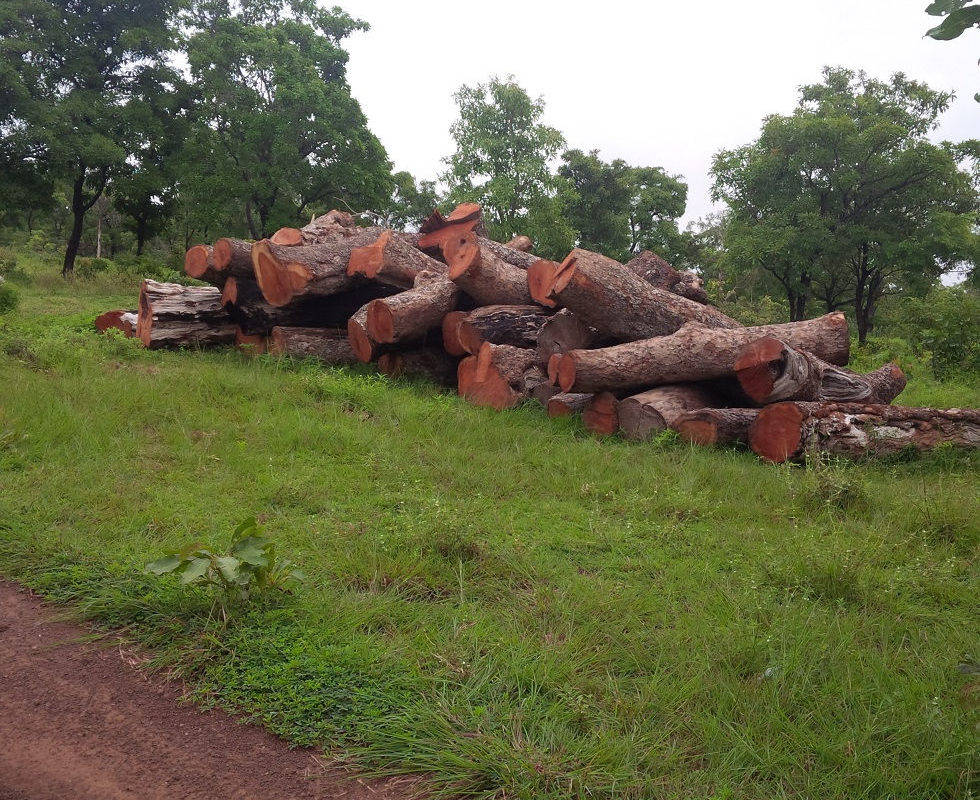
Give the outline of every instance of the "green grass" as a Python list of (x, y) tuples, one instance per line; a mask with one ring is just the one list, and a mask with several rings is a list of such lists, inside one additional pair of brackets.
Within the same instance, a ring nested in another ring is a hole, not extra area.
[[(944, 449), (923, 457), (867, 464), (765, 465), (747, 451), (694, 449), (669, 438), (643, 445), (592, 439), (572, 420), (550, 420), (534, 406), (500, 414), (475, 408), (423, 385), (393, 383), (362, 370), (337, 371), (226, 352), (150, 353), (119, 337), (95, 335), (89, 323), (101, 310), (135, 306), (135, 285), (102, 278), (66, 285), (42, 270), (18, 286), (20, 306), (0, 319), (0, 570), (151, 648), (154, 665), (185, 678), (198, 702), (234, 709), (299, 744), (318, 744), (369, 769), (428, 773), (438, 791), (473, 797), (580, 798), (967, 798), (976, 794), (978, 702), (978, 454)], [(207, 595), (141, 574), (145, 563), (192, 540), (223, 550), (237, 521), (261, 514), (266, 530), (310, 578), (305, 591), (259, 602), (224, 627), (212, 619)], [(916, 374), (903, 401), (939, 405), (979, 405), (975, 384), (940, 384)]]

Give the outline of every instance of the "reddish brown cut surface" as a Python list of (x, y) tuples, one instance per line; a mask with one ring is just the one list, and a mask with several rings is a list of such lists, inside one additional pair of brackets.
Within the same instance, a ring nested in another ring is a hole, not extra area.
[(771, 405), (761, 410), (750, 430), (749, 437), (753, 451), (764, 459), (774, 462), (781, 463), (794, 457), (800, 452), (802, 445), (801, 439), (804, 414), (796, 404), (790, 402)]
[(468, 270), (474, 266), (479, 266), (481, 262), (481, 255), (477, 237), (473, 232), (458, 233), (458, 234), (448, 238), (443, 249), (446, 260), (450, 268), (448, 277), (452, 280), (456, 280)]
[(740, 384), (747, 395), (757, 402), (761, 402), (772, 393), (776, 379), (781, 373), (781, 367), (784, 362), (784, 343), (773, 337), (765, 337), (752, 342), (740, 349), (734, 368)]
[(289, 303), (297, 292), (313, 278), (309, 268), (302, 264), (290, 262), (284, 264), (269, 250), (270, 240), (262, 240), (252, 245), (252, 262), (256, 279), (264, 297), (272, 306), (281, 307)]
[(213, 265), (212, 258), (212, 248), (204, 244), (196, 245), (186, 251), (184, 265), (185, 273), (196, 279), (202, 279), (208, 270), (209, 265)]
[(213, 800), (217, 798), (261, 798), (267, 800), (396, 800), (411, 797), (415, 778), (380, 781), (354, 778), (328, 766), (314, 750), (294, 749), (260, 728), (243, 725), (219, 710), (203, 711), (179, 702), (182, 688), (135, 669), (143, 659), (120, 645), (107, 647), (107, 640), (91, 643), (88, 629), (53, 620), (53, 611), (16, 585), (0, 581), (0, 743), (0, 798), (7, 800)]
[(379, 343), (391, 343), (396, 341), (395, 330), (395, 322), (391, 309), (381, 301), (373, 301), (368, 305), (367, 316), (367, 329), (374, 340)]
[(127, 336), (131, 337), (135, 335), (135, 328), (131, 321), (132, 317), (135, 312), (123, 309), (106, 312), (98, 316), (95, 321), (95, 327), (98, 332), (103, 333), (110, 329), (117, 329), (123, 332)]
[(237, 326), (235, 336), (235, 345), (237, 349), (249, 355), (258, 355), (267, 352), (268, 346), (268, 340), (266, 336), (258, 334), (249, 334), (245, 332)]
[(448, 354), (455, 356), (462, 356), (466, 355), (468, 351), (464, 348), (460, 339), (460, 327), (463, 320), (467, 316), (467, 312), (461, 311), (452, 311), (445, 316), (442, 323), (443, 345)]
[(619, 427), (618, 407), (619, 402), (615, 395), (609, 392), (600, 392), (587, 401), (582, 412), (582, 420), (587, 430), (597, 435), (606, 436), (616, 433)]
[(694, 444), (705, 446), (717, 444), (719, 439), (717, 425), (711, 421), (706, 419), (692, 419), (683, 421), (676, 426), (677, 431), (681, 437)]
[(351, 348), (359, 361), (366, 363), (370, 362), (374, 358), (377, 343), (372, 340), (368, 334), (366, 327), (366, 312), (363, 320), (353, 316), (348, 322), (347, 332)]
[(527, 278), (530, 295), (534, 301), (548, 308), (554, 308), (559, 304), (551, 295), (551, 289), (556, 277), (559, 266), (556, 262), (545, 259), (541, 259), (530, 266), (527, 272)]
[(352, 250), (346, 273), (351, 276), (360, 274), (372, 279), (376, 277), (378, 272), (384, 265), (384, 249), (392, 238), (393, 233), (389, 230), (384, 230), (377, 241), (372, 244)]
[(274, 244), (282, 246), (297, 246), (303, 244), (303, 235), (301, 230), (296, 228), (287, 227), (281, 228), (270, 237), (270, 241)]

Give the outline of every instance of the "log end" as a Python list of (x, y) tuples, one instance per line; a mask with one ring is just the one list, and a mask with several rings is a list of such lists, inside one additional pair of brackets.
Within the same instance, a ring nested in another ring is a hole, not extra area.
[(540, 259), (532, 264), (527, 271), (527, 276), (529, 292), (533, 300), (539, 304), (548, 308), (553, 308), (557, 306), (557, 301), (550, 296), (552, 286), (555, 280), (559, 266), (556, 262), (545, 259)]
[(452, 356), (466, 356), (468, 351), (464, 349), (460, 340), (460, 326), (467, 313), (463, 311), (451, 311), (443, 318), (442, 327), (443, 345), (445, 350)]
[(552, 297), (559, 294), (567, 287), (575, 273), (576, 269), (576, 263), (578, 258), (577, 251), (574, 249), (556, 269), (555, 273), (547, 292), (547, 296)]
[(596, 435), (607, 436), (616, 433), (619, 427), (618, 406), (619, 402), (615, 395), (609, 392), (601, 392), (594, 395), (586, 404), (582, 413), (582, 419), (586, 429)]
[(533, 241), (531, 238), (525, 235), (517, 235), (507, 242), (505, 246), (524, 252), (531, 252), (534, 246)]
[[(576, 374), (576, 368), (573, 351), (565, 354), (557, 354), (559, 358), (556, 371), (558, 384), (561, 388), (563, 392), (570, 392), (575, 384)], [(551, 373), (551, 363), (549, 360), (549, 377)]]
[(375, 344), (370, 337), (364, 325), (352, 317), (348, 322), (347, 330), (350, 346), (358, 360), (365, 363), (371, 362), (375, 354)]
[(226, 271), (233, 257), (233, 246), (231, 240), (227, 238), (220, 238), (214, 244), (212, 250), (212, 255), (215, 269), (218, 271)]
[(99, 333), (105, 333), (108, 329), (113, 328), (122, 330), (122, 316), (127, 313), (125, 310), (113, 310), (104, 313), (96, 317), (94, 324), (96, 329)]
[(374, 243), (363, 247), (352, 249), (346, 273), (350, 276), (361, 275), (374, 279), (384, 265), (384, 252), (392, 237), (391, 230), (385, 230)]
[(233, 276), (229, 276), (222, 289), (221, 300), (223, 308), (227, 311), (237, 305), (238, 299), (238, 284), (237, 279)]
[(476, 235), (469, 231), (462, 231), (457, 235), (451, 236), (444, 241), (443, 252), (446, 262), (449, 266), (449, 280), (455, 280), (465, 273), (472, 267), (480, 265), (481, 255), (478, 241)]
[(302, 231), (296, 228), (284, 227), (275, 232), (269, 240), (274, 244), (284, 246), (297, 246), (303, 244), (303, 236)]
[(711, 420), (705, 419), (684, 418), (675, 422), (674, 429), (683, 439), (697, 445), (708, 446), (716, 444), (719, 439), (717, 424)]
[(749, 443), (752, 450), (761, 457), (769, 461), (780, 463), (796, 457), (800, 453), (802, 446), (802, 426), (804, 414), (794, 402), (786, 402), (773, 404), (762, 409), (759, 413), (749, 432)]
[(396, 341), (395, 332), (395, 323), (393, 315), (387, 304), (382, 301), (374, 300), (369, 303), (367, 309), (366, 329), (369, 337), (378, 343), (392, 343)]
[(740, 385), (747, 395), (755, 402), (762, 403), (772, 394), (776, 380), (782, 373), (786, 360), (786, 348), (784, 343), (774, 337), (763, 337), (742, 347), (737, 356), (734, 368)]
[(286, 336), (281, 327), (277, 326), (272, 328), (267, 343), (267, 352), (276, 356), (282, 356), (287, 354)]
[[(292, 298), (294, 293), (291, 282), (287, 274), (286, 267), (275, 256), (271, 251), (271, 243), (267, 240), (262, 240), (253, 244), (252, 251), (253, 266), (258, 285), (265, 299), (273, 306), (280, 307), (287, 305)], [(215, 252), (217, 253), (218, 243), (215, 243)]]
[(256, 334), (248, 334), (243, 331), (240, 326), (236, 328), (234, 344), (236, 349), (248, 355), (259, 355), (268, 351), (267, 339), (264, 335)]
[(212, 247), (203, 245), (196, 245), (187, 250), (185, 254), (184, 269), (186, 274), (193, 278), (200, 280), (205, 276), (209, 266), (212, 262)]

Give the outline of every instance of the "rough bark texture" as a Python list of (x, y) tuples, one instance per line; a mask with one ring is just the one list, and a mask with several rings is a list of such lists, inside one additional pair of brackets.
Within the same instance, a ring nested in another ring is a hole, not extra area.
[(843, 313), (835, 312), (815, 319), (777, 325), (729, 329), (713, 329), (697, 324), (687, 325), (674, 334), (593, 350), (573, 349), (562, 356), (558, 369), (559, 384), (564, 391), (594, 392), (606, 390), (643, 389), (670, 383), (686, 383), (733, 375), (737, 352), (747, 343), (763, 336), (774, 336), (802, 350), (807, 350), (832, 363), (843, 364), (847, 362), (849, 347), (847, 323)]
[(494, 344), (506, 344), (523, 348), (534, 348), (537, 344), (538, 333), (549, 317), (549, 312), (536, 305), (486, 305), (473, 310), (460, 319), (455, 335), (460, 346), (467, 354), (476, 354), (485, 341)]
[(184, 269), (186, 274), (195, 279), (209, 283), (219, 288), (223, 286), (228, 274), (216, 268), (212, 247), (204, 244), (191, 247), (185, 252)]
[(110, 329), (114, 329), (119, 330), (128, 337), (132, 337), (136, 335), (136, 327), (138, 323), (138, 311), (121, 310), (114, 310), (106, 312), (98, 316), (95, 321), (95, 327), (98, 332), (103, 333)]
[(587, 430), (596, 435), (607, 436), (616, 433), (619, 428), (619, 419), (618, 412), (620, 401), (612, 392), (600, 392), (590, 397), (586, 403), (582, 412), (582, 421)]
[(463, 397), (473, 404), (501, 409), (515, 406), (530, 393), (529, 385), (537, 372), (535, 363), (536, 355), (533, 350), (513, 347), (508, 345), (495, 345), (485, 342), (477, 355), (468, 357), (459, 363), (458, 390)]
[(678, 384), (659, 387), (621, 400), (618, 407), (619, 429), (625, 438), (638, 441), (645, 440), (662, 431), (673, 426), (676, 419), (685, 412), (714, 405), (719, 401), (717, 395), (703, 386), (695, 384)]
[(752, 408), (702, 408), (686, 412), (677, 417), (671, 425), (682, 437), (693, 443), (701, 445), (710, 445), (733, 442), (747, 443), (750, 426), (755, 422), (760, 410)]
[(547, 403), (547, 413), (549, 417), (554, 417), (567, 416), (580, 413), (584, 410), (586, 404), (594, 395), (587, 393), (567, 393), (559, 392), (550, 397)]
[(533, 248), (534, 244), (531, 238), (525, 235), (519, 235), (514, 237), (506, 243), (506, 246), (519, 251), (526, 252), (530, 252)]
[(416, 275), (413, 288), (386, 298), (372, 301), (368, 306), (366, 323), (369, 336), (376, 342), (389, 344), (412, 341), (423, 338), (429, 331), (440, 327), (445, 316), (456, 307), (460, 296), (460, 289), (441, 274), (423, 270)]
[(426, 347), (399, 352), (382, 354), (378, 360), (378, 369), (384, 374), (393, 378), (403, 377), (424, 379), (445, 387), (455, 386), (459, 359), (438, 347)]
[(269, 352), (274, 355), (297, 358), (314, 358), (326, 366), (340, 366), (359, 362), (349, 343), (346, 329), (338, 328), (318, 328), (277, 326), (272, 329), (269, 344)]
[(212, 258), (215, 270), (227, 276), (244, 277), (254, 279), (255, 275), (251, 256), (252, 242), (231, 238), (220, 238), (214, 244), (212, 250)]
[(404, 289), (413, 287), (416, 276), (423, 270), (444, 275), (448, 272), (448, 267), (442, 262), (435, 259), (421, 251), (402, 235), (389, 230), (384, 230), (374, 243), (352, 250), (346, 273), (351, 276), (360, 275), (387, 284)]
[(702, 304), (707, 304), (709, 300), (700, 277), (692, 273), (679, 271), (659, 256), (645, 249), (624, 265), (629, 270), (653, 286), (666, 290)]
[(588, 324), (607, 335), (624, 342), (671, 334), (689, 322), (697, 322), (711, 328), (729, 329), (742, 327), (739, 323), (715, 309), (653, 286), (614, 260), (590, 251), (575, 248), (561, 265), (549, 293), (564, 306), (572, 310)]
[(493, 253), (491, 248), (481, 244), (479, 239), (472, 234), (449, 240), (443, 252), (449, 267), (449, 277), (481, 305), (505, 304), (514, 305), (530, 304), (532, 300), (529, 290), (526, 271), (503, 260)]
[(773, 337), (766, 337), (750, 343), (740, 349), (735, 362), (735, 373), (743, 389), (750, 398), (761, 405), (788, 400), (844, 402), (890, 403), (906, 386), (906, 377), (896, 364), (888, 364), (866, 375), (829, 364), (811, 353), (799, 350)]
[(952, 409), (912, 408), (878, 404), (785, 402), (768, 406), (761, 410), (749, 433), (749, 442), (752, 450), (766, 460), (777, 462), (800, 459), (808, 453), (827, 453), (853, 458), (894, 454), (907, 449), (926, 450), (945, 443), (971, 448), (980, 446), (980, 409)]
[(143, 281), (140, 290), (137, 335), (146, 347), (155, 349), (230, 344), (235, 341), (236, 325), (222, 308), (220, 291), (213, 287), (190, 287), (177, 284), (161, 283), (148, 279)]
[(344, 292), (364, 283), (363, 277), (347, 275), (347, 268), (352, 250), (372, 243), (379, 237), (380, 229), (365, 228), (350, 237), (307, 246), (277, 246), (266, 240), (255, 242), (251, 252), (255, 277), (267, 301), (274, 306), (283, 307), (297, 297), (306, 295), (331, 296)]
[(536, 347), (540, 364), (547, 364), (553, 355), (579, 349), (590, 349), (599, 345), (602, 339), (597, 331), (584, 323), (579, 317), (567, 309), (561, 309), (544, 323), (539, 331)]
[(331, 210), (326, 214), (315, 218), (307, 225), (300, 229), (294, 228), (280, 228), (270, 239), (271, 243), (282, 246), (295, 246), (317, 244), (349, 236), (357, 231), (357, 225), (352, 215), (347, 212), (336, 210)]

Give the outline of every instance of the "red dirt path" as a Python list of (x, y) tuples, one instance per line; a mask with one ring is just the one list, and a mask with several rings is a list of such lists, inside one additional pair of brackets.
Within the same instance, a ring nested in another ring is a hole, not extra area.
[(51, 620), (53, 611), (21, 587), (0, 580), (0, 800), (306, 800), (404, 800), (412, 795), (414, 780), (367, 781), (327, 767), (311, 750), (289, 750), (285, 743), (261, 729), (236, 723), (232, 717), (220, 711), (202, 712), (190, 705), (178, 705), (179, 688), (134, 669), (117, 646), (80, 641), (88, 632), (81, 626)]

